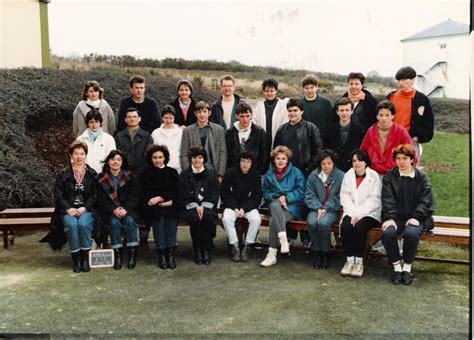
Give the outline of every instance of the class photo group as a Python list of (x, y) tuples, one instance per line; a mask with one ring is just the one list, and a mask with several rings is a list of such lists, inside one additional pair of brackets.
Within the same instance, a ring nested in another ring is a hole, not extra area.
[[(113, 269), (136, 268), (139, 249), (145, 249), (152, 230), (159, 269), (176, 269), (177, 224), (189, 225), (194, 261), (197, 265), (210, 265), (216, 230), (216, 220), (220, 218), (227, 237), (230, 261), (247, 262), (251, 256), (262, 222), (261, 210), (266, 208), (269, 216), (268, 251), (259, 266), (269, 267), (277, 264), (278, 253), (287, 257), (299, 236), (302, 248), (311, 250), (312, 265), (316, 270), (330, 267), (331, 227), (337, 223), (346, 262), (339, 273), (343, 276), (362, 277), (364, 270), (364, 255), (368, 230), (379, 227), (383, 229), (382, 243), (393, 269), (390, 279), (393, 284), (409, 285), (414, 281), (412, 268), (421, 234), (433, 228), (434, 199), (429, 179), (421, 169), (422, 144), (432, 140), (434, 129), (433, 111), (428, 97), (414, 88), (416, 70), (406, 65), (395, 73), (398, 90), (389, 93), (379, 103), (364, 86), (365, 78), (362, 73), (352, 72), (347, 77), (347, 92), (334, 103), (318, 93), (320, 82), (315, 74), (307, 74), (301, 81), (302, 97), (279, 98), (277, 79), (265, 79), (261, 85), (263, 97), (253, 108), (235, 93), (236, 81), (231, 75), (222, 76), (219, 81), (221, 96), (214, 104), (193, 98), (193, 84), (185, 78), (177, 82), (175, 100), (159, 109), (155, 100), (145, 95), (145, 77), (137, 75), (131, 77), (128, 84), (130, 95), (121, 100), (117, 116), (104, 97), (104, 90), (95, 79), (85, 83), (80, 101), (73, 112), (73, 140), (68, 149), (70, 163), (56, 175), (54, 187), (55, 208), (49, 233), (42, 239), (54, 250), (60, 250), (67, 244), (76, 273), (90, 271), (89, 252), (100, 237), (105, 235), (114, 253)], [(236, 228), (237, 219), (248, 220), (248, 230), (240, 243)], [(286, 230), (287, 222), (306, 220), (307, 230)]]

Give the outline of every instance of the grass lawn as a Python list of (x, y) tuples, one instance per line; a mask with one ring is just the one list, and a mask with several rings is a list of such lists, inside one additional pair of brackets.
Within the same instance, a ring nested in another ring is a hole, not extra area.
[(423, 152), (421, 162), (422, 167), (427, 173), (433, 187), (436, 206), (435, 215), (457, 216), (461, 216), (465, 217), (469, 216), (469, 136), (465, 134), (449, 133), (436, 131), (433, 140), (423, 146)]

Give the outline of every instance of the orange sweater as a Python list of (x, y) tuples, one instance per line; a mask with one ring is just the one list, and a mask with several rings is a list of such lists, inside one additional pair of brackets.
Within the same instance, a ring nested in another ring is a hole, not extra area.
[(412, 100), (415, 95), (416, 91), (417, 90), (413, 89), (408, 92), (404, 92), (398, 91), (394, 93), (390, 98), (390, 100), (395, 107), (396, 112), (393, 121), (401, 126), (408, 132), (410, 131), (410, 127), (412, 106)]

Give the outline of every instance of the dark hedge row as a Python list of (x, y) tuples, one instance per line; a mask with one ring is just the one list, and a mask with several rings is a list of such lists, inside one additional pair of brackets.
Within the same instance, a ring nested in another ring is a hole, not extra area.
[[(84, 72), (68, 70), (57, 70), (22, 69), (18, 70), (0, 70), (0, 210), (9, 207), (24, 207), (47, 206), (52, 205), (52, 197), (53, 175), (48, 168), (48, 164), (38, 157), (33, 140), (29, 136), (29, 132), (40, 130), (58, 121), (72, 121), (72, 112), (80, 99), (83, 85), (88, 80), (97, 79), (104, 88), (104, 96), (116, 113), (121, 98), (129, 94), (128, 89), (128, 80), (131, 74), (123, 72), (103, 71)], [(147, 95), (155, 99), (160, 107), (172, 100), (175, 96), (176, 79), (147, 75)], [(194, 98), (212, 101), (216, 99), (218, 95), (196, 88)], [(57, 141), (52, 136), (50, 141), (53, 145)]]

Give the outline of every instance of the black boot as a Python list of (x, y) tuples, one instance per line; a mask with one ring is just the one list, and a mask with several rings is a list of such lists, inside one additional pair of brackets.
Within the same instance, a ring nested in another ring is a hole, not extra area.
[(135, 268), (137, 259), (138, 247), (139, 246), (134, 246), (130, 247), (126, 247), (128, 248), (128, 259), (127, 268), (131, 269)]
[(173, 269), (177, 268), (176, 267), (175, 250), (176, 249), (175, 247), (171, 247), (166, 249), (166, 260), (168, 268)]
[(168, 268), (166, 256), (165, 258), (165, 250), (161, 249), (157, 249), (158, 257), (158, 264), (159, 268), (163, 269), (167, 269)]
[(71, 253), (72, 258), (73, 262), (73, 270), (76, 274), (77, 273), (81, 272), (81, 266), (80, 249), (79, 251)]
[(202, 253), (202, 258), (203, 264), (208, 265), (211, 263), (210, 251), (206, 250), (203, 250)]
[(316, 251), (315, 254), (314, 263), (313, 261), (313, 266), (316, 270), (316, 268), (321, 268), (322, 264), (322, 252), (320, 251)]
[(322, 252), (321, 261), (321, 266), (320, 268), (324, 269), (328, 269), (329, 267), (329, 252)]
[(199, 265), (201, 265), (203, 262), (202, 254), (200, 250), (198, 249), (193, 249), (194, 262)]
[(114, 249), (114, 264), (113, 268), (116, 270), (120, 270), (122, 267), (122, 263), (123, 247)]
[(241, 261), (240, 260), (240, 253), (239, 244), (237, 243), (232, 245), (231, 246), (231, 257), (232, 261), (237, 262)]
[(251, 249), (249, 245), (245, 244), (241, 251), (240, 258), (241, 262), (247, 262), (249, 258)]
[(89, 251), (91, 250), (81, 250), (82, 267), (82, 271), (84, 272), (88, 272), (90, 271), (89, 260)]

